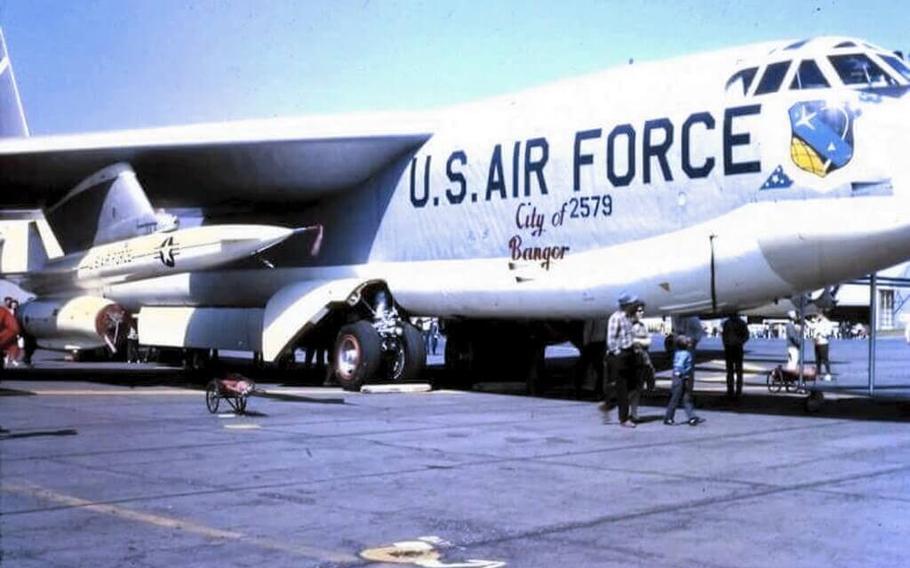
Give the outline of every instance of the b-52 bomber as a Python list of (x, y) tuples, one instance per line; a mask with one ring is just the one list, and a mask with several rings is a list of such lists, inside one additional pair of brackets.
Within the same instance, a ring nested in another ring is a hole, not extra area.
[[(433, 111), (250, 121), (74, 135), (29, 137), (6, 51), (0, 54), (0, 174), (4, 211), (39, 208), (64, 254), (148, 235), (160, 246), (153, 274), (105, 274), (37, 294), (36, 304), (88, 298), (113, 304), (138, 317), (140, 342), (192, 349), (247, 348), (274, 362), (300, 345), (326, 345), (337, 381), (349, 390), (374, 381), (410, 379), (422, 373), (426, 352), (409, 317), (439, 316), (447, 334), (446, 361), (452, 379), (465, 385), (504, 363), (511, 374), (531, 377), (547, 343), (580, 337), (583, 320), (608, 316), (622, 291), (639, 295), (651, 315), (723, 315), (865, 275), (910, 258), (910, 181), (904, 153), (910, 134), (910, 71), (899, 55), (855, 38), (823, 37), (756, 45), (662, 61), (631, 64), (515, 94)], [(182, 267), (185, 257), (170, 253), (168, 228), (148, 221), (149, 210), (109, 220), (114, 193), (104, 183), (80, 192), (82, 200), (65, 199), (82, 181), (104, 172), (121, 172), (156, 209), (195, 214), (206, 228), (246, 226), (254, 237), (246, 253), (209, 266)], [(7, 237), (2, 257), (28, 246), (28, 240)]]

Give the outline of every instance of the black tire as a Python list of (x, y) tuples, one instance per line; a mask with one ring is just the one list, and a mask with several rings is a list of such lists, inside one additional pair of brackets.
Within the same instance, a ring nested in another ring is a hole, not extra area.
[(211, 413), (216, 413), (218, 410), (220, 399), (218, 395), (218, 387), (214, 379), (207, 384), (205, 397), (207, 410)]
[(400, 352), (398, 353), (389, 378), (395, 382), (412, 380), (422, 375), (426, 366), (426, 348), (421, 331), (409, 323), (404, 323), (402, 336), (399, 341)]
[(353, 391), (359, 391), (362, 386), (374, 379), (381, 362), (381, 342), (377, 331), (367, 322), (363, 320), (343, 326), (338, 333), (332, 353), (332, 366), (335, 378), (338, 383), (344, 390)]

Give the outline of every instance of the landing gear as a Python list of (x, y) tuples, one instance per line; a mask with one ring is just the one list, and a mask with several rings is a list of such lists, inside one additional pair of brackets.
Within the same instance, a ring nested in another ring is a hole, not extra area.
[(401, 382), (414, 379), (423, 372), (426, 362), (426, 350), (421, 331), (399, 316), (386, 291), (378, 290), (373, 297), (372, 320), (364, 319), (342, 326), (337, 336), (332, 354), (332, 364), (335, 380), (346, 390), (357, 391), (366, 383), (381, 381)]
[(381, 339), (376, 329), (368, 322), (363, 319), (354, 323), (343, 326), (339, 332), (334, 348), (332, 361), (336, 380), (343, 389), (351, 391), (359, 391), (362, 385), (367, 382), (375, 376), (381, 361)]
[(393, 362), (390, 370), (389, 377), (393, 382), (411, 380), (421, 374), (425, 366), (426, 358), (426, 347), (421, 332), (413, 325), (407, 322), (402, 323), (402, 334), (394, 339), (389, 350)]

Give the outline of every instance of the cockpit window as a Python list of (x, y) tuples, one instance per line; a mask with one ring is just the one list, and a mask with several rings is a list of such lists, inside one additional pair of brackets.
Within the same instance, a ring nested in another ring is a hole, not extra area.
[(779, 89), (790, 65), (790, 61), (784, 61), (768, 65), (755, 91), (755, 95), (760, 95), (775, 92)]
[(784, 48), (786, 50), (794, 50), (799, 48), (806, 44), (809, 40), (810, 39), (805, 39), (801, 40), (791, 44)]
[(724, 89), (728, 90), (738, 82), (741, 82), (742, 94), (745, 95), (756, 75), (757, 67), (753, 67), (739, 71), (729, 78)]
[(800, 64), (794, 77), (790, 85), (790, 90), (806, 89), (827, 88), (830, 86), (818, 66), (814, 60), (803, 60)]
[(828, 57), (830, 61), (845, 85), (861, 85), (878, 86), (897, 85), (896, 81), (884, 71), (865, 54), (849, 54), (847, 55), (833, 55)]
[(833, 47), (838, 48), (857, 47), (857, 45), (852, 41), (843, 41), (845, 42), (841, 42)]
[(910, 82), (910, 69), (901, 60), (894, 56), (882, 55), (882, 59), (894, 70)]

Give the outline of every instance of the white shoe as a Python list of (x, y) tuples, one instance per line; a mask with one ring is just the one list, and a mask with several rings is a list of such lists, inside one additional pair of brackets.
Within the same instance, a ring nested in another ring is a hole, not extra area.
[(823, 381), (825, 381), (829, 382), (833, 380), (832, 376), (829, 374), (825, 374), (823, 378)]

